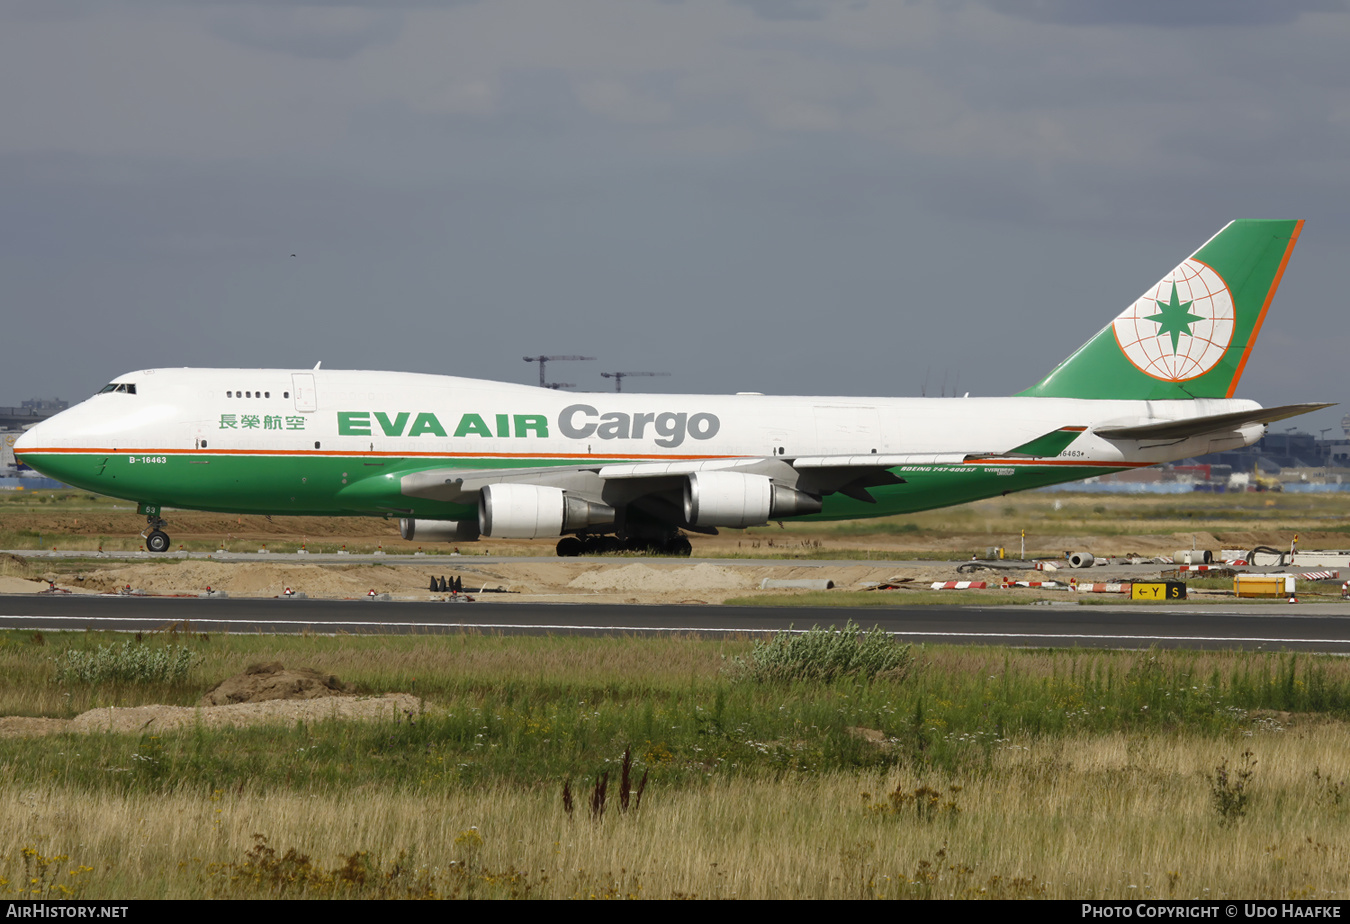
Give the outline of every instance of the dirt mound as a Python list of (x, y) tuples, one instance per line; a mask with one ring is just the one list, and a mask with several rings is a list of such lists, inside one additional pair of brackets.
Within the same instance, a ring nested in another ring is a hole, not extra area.
[(37, 593), (47, 589), (46, 583), (13, 577), (0, 576), (0, 594), (24, 594)]
[(277, 562), (233, 562), (209, 560), (182, 560), (184, 561), (136, 564), (89, 571), (76, 577), (75, 586), (105, 592), (114, 592), (127, 585), (154, 594), (196, 594), (208, 587), (237, 596), (270, 597), (281, 595), (287, 587), (314, 597), (333, 598), (364, 597), (369, 590), (419, 596), (426, 594), (426, 579), (420, 572), (386, 566), (358, 564), (334, 566)]
[(422, 707), (420, 699), (409, 694), (387, 694), (381, 697), (365, 698), (343, 696), (309, 700), (287, 701), (280, 700), (202, 707), (179, 707), (159, 705), (132, 707), (110, 707), (91, 710), (71, 720), (65, 730), (82, 733), (97, 732), (156, 732), (200, 726), (208, 728), (233, 727), (339, 720), (384, 720), (418, 714)]
[(741, 589), (753, 586), (753, 578), (740, 570), (708, 564), (693, 566), (654, 567), (637, 563), (623, 567), (594, 569), (571, 580), (568, 587), (601, 591), (630, 591), (664, 592), (715, 589)]
[(350, 695), (337, 677), (306, 668), (286, 669), (279, 661), (264, 665), (251, 665), (245, 672), (226, 679), (204, 695), (198, 703), (202, 706), (215, 706), (276, 700), (305, 700)]
[(85, 712), (73, 719), (38, 718), (10, 716), (0, 717), (0, 738), (36, 737), (50, 734), (108, 732), (133, 733), (157, 732), (201, 726), (206, 728), (243, 727), (272, 724), (290, 725), (300, 721), (358, 720), (371, 721), (398, 719), (420, 713), (424, 706), (418, 698), (409, 694), (394, 693), (378, 697), (343, 696), (304, 700), (280, 700), (213, 706), (180, 707), (160, 705), (129, 707), (104, 707)]

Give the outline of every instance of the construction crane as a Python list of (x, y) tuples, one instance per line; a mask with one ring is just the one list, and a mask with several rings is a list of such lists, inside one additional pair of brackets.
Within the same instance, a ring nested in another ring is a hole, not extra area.
[(539, 366), (539, 386), (556, 390), (575, 387), (572, 383), (547, 383), (545, 376), (545, 366), (548, 361), (592, 361), (596, 358), (577, 355), (554, 355), (546, 356), (542, 355), (535, 357), (522, 357), (525, 362), (537, 362)]
[(661, 372), (635, 371), (637, 372), (601, 372), (602, 377), (615, 379), (616, 393), (622, 392), (622, 380), (626, 377), (636, 376), (657, 377), (669, 377), (671, 373)]

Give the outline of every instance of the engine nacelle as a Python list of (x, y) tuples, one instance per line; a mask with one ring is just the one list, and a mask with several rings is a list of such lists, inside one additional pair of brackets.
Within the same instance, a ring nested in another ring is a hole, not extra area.
[(456, 521), (452, 520), (433, 520), (409, 518), (402, 518), (399, 522), (399, 530), (402, 538), (411, 541), (415, 539), (431, 542), (440, 541), (468, 542), (478, 540), (480, 532), (477, 520)]
[(737, 528), (766, 524), (770, 519), (818, 513), (823, 508), (821, 499), (773, 482), (767, 476), (730, 472), (700, 472), (689, 475), (684, 492), (684, 512), (686, 521), (692, 526), (721, 526)]
[(490, 484), (480, 491), (478, 525), (483, 535), (495, 538), (526, 538), (557, 537), (564, 534), (594, 527), (613, 526), (616, 512), (612, 507), (568, 494), (558, 487), (507, 483)]

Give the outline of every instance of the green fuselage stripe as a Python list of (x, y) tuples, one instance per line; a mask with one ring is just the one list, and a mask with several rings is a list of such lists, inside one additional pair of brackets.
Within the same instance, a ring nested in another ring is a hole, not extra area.
[[(27, 454), (25, 461), (46, 474), (79, 488), (148, 505), (243, 514), (409, 516), (431, 519), (474, 519), (475, 506), (406, 496), (400, 492), (400, 477), (414, 472), (446, 468), (447, 463), (469, 470), (508, 468), (578, 465), (576, 458), (408, 458), (301, 454), (272, 456), (211, 453), (136, 454), (71, 452)], [(821, 513), (794, 519), (825, 520), (884, 516), (921, 511), (1118, 471), (1121, 467), (1001, 462), (907, 466), (892, 469), (905, 483), (867, 489), (876, 502), (869, 503), (839, 494), (826, 495)], [(587, 459), (588, 465), (630, 462), (627, 458)]]

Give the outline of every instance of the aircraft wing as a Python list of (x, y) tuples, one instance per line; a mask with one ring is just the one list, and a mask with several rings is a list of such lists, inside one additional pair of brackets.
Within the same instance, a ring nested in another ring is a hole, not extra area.
[(564, 466), (540, 466), (530, 467), (491, 469), (438, 468), (407, 473), (398, 478), (402, 495), (452, 503), (475, 503), (477, 493), (490, 484), (501, 483), (545, 484), (567, 488), (571, 482), (596, 480), (596, 467)]
[(1131, 426), (1111, 426), (1093, 429), (1094, 435), (1110, 440), (1184, 439), (1188, 437), (1233, 430), (1255, 424), (1266, 424), (1333, 406), (1335, 403), (1307, 403), (1223, 414), (1188, 418)]
[(399, 475), (400, 494), (451, 503), (474, 503), (479, 492), (488, 485), (500, 483), (538, 484), (561, 488), (573, 494), (596, 499), (620, 497), (626, 499), (680, 488), (687, 476), (703, 472), (735, 472), (765, 476), (779, 483), (816, 496), (838, 492), (871, 503), (866, 488), (906, 482), (889, 470), (897, 467), (959, 464), (972, 461), (1054, 456), (1085, 431), (1085, 427), (1063, 427), (1005, 452), (894, 453), (805, 456), (801, 457), (744, 457), (717, 459), (605, 463), (496, 469), (437, 468)]
[(399, 480), (402, 495), (455, 503), (473, 503), (478, 492), (488, 485), (500, 483), (538, 484), (562, 488), (574, 493), (599, 497), (607, 482), (627, 482), (626, 494), (643, 482), (650, 483), (654, 489), (661, 480), (676, 480), (695, 472), (741, 470), (771, 473), (763, 470), (785, 465), (776, 460), (754, 457), (723, 459), (628, 463), (599, 463), (584, 465), (562, 465), (493, 469), (438, 468), (403, 474)]

